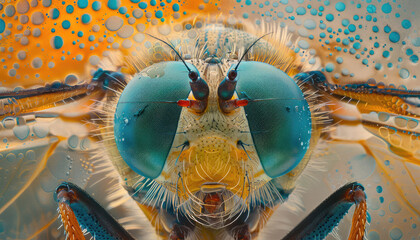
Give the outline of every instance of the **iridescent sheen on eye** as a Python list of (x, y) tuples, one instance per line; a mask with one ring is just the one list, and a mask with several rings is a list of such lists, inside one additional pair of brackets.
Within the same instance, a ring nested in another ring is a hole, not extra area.
[[(176, 104), (178, 100), (187, 98), (191, 89), (189, 85), (188, 71), (182, 62), (162, 62), (153, 65), (145, 69), (131, 80), (121, 95), (116, 110), (114, 122), (114, 130), (117, 147), (124, 161), (137, 173), (145, 177), (154, 179), (160, 175), (171, 147), (177, 129), (179, 117), (182, 109)], [(188, 64), (191, 69), (197, 72), (199, 71), (192, 65)]]
[(245, 108), (246, 113), (254, 143), (261, 163), (266, 174), (273, 178), (278, 177), (287, 173), (297, 166), (305, 155), (310, 143), (312, 125), (311, 120), (311, 113), (307, 102), (301, 90), (296, 84), (292, 78), (282, 71), (268, 64), (259, 62), (242, 62), (238, 69), (238, 83), (236, 89), (240, 99), (245, 99), (249, 98), (250, 102)]

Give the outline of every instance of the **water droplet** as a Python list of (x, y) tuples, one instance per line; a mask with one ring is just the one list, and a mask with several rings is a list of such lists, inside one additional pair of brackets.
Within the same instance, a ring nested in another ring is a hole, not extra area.
[(78, 146), (79, 140), (78, 136), (74, 135), (72, 135), (68, 140), (68, 145), (72, 148), (76, 148)]
[(346, 5), (342, 2), (337, 2), (335, 6), (335, 9), (340, 12), (344, 11), (346, 7)]
[(35, 160), (36, 155), (34, 151), (32, 150), (28, 150), (25, 155), (25, 157), (26, 161), (30, 161)]
[(121, 5), (121, 1), (119, 0), (108, 0), (107, 6), (111, 9), (113, 10), (117, 10), (120, 6)]
[(77, 3), (78, 7), (83, 9), (87, 7), (88, 5), (88, 0), (78, 0)]
[(381, 6), (383, 7), (381, 8), (382, 12), (386, 13), (387, 14), (391, 12), (392, 11), (392, 7), (390, 3), (387, 3)]
[(303, 49), (308, 49), (309, 47), (309, 43), (305, 40), (301, 40), (298, 42), (298, 46)]
[(91, 145), (91, 141), (87, 138), (83, 138), (85, 139), (82, 139), (80, 146), (82, 150), (88, 150), (90, 147)]
[(365, 154), (361, 154), (354, 157), (350, 160), (350, 163), (353, 169), (354, 169), (353, 173), (355, 178), (358, 179), (364, 179), (368, 177), (372, 174), (376, 167), (376, 163), (374, 158), (372, 156)]
[(11, 118), (6, 118), (3, 120), (3, 124), (4, 128), (9, 129), (13, 128), (15, 125), (16, 124), (15, 119), (10, 117)]
[(36, 125), (32, 128), (32, 129), (36, 136), (40, 138), (43, 138), (47, 136), (49, 132), (49, 130), (48, 126), (42, 125), (38, 125), (40, 124)]
[(325, 68), (326, 71), (328, 72), (332, 72), (334, 70), (335, 66), (333, 63), (328, 63)]
[(24, 125), (25, 126), (17, 126), (13, 128), (13, 132), (16, 137), (20, 140), (24, 140), (25, 139), (29, 136), (30, 130), (28, 126)]
[(398, 42), (400, 39), (400, 34), (397, 32), (391, 32), (389, 36), (389, 40), (394, 43)]
[(410, 75), (409, 69), (408, 71), (406, 68), (402, 68), (401, 70), (400, 68), (399, 75), (402, 79), (407, 79)]
[(334, 15), (332, 14), (327, 14), (326, 16), (326, 20), (331, 22), (332, 21), (334, 20)]
[(403, 234), (401, 230), (397, 227), (393, 227), (395, 228), (392, 228), (390, 232), (390, 236), (392, 240), (398, 240), (402, 238)]
[(306, 13), (306, 9), (303, 7), (298, 7), (296, 10), (297, 15), (305, 15)]
[(368, 5), (367, 7), (367, 11), (370, 13), (376, 13), (376, 6), (371, 4), (372, 5)]
[(408, 19), (404, 19), (401, 24), (404, 29), (408, 29), (412, 26), (410, 21)]
[(105, 22), (105, 27), (110, 31), (116, 31), (122, 27), (123, 25), (123, 19), (117, 16), (110, 16)]
[(17, 158), (15, 154), (14, 153), (10, 153), (6, 155), (6, 159), (10, 162), (12, 162), (16, 160)]
[(399, 203), (396, 201), (392, 201), (389, 205), (389, 210), (393, 213), (399, 213), (401, 211), (401, 207)]
[(378, 232), (374, 231), (370, 231), (367, 236), (368, 239), (371, 240), (380, 240), (380, 236), (379, 236)]

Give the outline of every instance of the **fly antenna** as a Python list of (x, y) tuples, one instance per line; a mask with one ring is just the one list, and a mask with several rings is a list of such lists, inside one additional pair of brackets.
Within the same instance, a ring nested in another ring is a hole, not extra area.
[(185, 99), (178, 100), (177, 104), (182, 107), (186, 107), (192, 109), (198, 113), (203, 113), (207, 107), (207, 103), (209, 94), (209, 88), (205, 80), (200, 77), (198, 72), (191, 70), (186, 63), (179, 53), (172, 45), (165, 41), (148, 33), (144, 33), (147, 35), (157, 40), (162, 42), (171, 48), (177, 55), (182, 61), (188, 71), (188, 76), (190, 80), (190, 85), (193, 95), (196, 100), (183, 100)]
[(171, 48), (177, 55), (181, 60), (187, 69), (189, 73), (190, 71), (191, 73), (191, 69), (188, 66), (185, 61), (179, 53), (172, 45), (165, 41), (159, 38), (147, 33), (143, 33), (157, 40), (162, 42)]
[(260, 40), (264, 37), (268, 35), (273, 33), (274, 32), (270, 32), (268, 33), (267, 33), (263, 35), (253, 42), (246, 50), (242, 56), (240, 60), (236, 66), (234, 70), (236, 71), (234, 72), (236, 72), (239, 66), (239, 65), (243, 59), (254, 45)]

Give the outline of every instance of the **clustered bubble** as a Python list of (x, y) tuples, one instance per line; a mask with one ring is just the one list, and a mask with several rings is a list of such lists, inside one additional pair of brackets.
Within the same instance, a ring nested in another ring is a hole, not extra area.
[[(154, 0), (132, 0), (125, 2), (118, 0), (96, 1), (88, 0), (66, 1), (51, 1), (43, 0), (41, 5), (38, 1), (21, 0), (14, 2), (8, 2), (0, 4), (0, 60), (1, 66), (7, 73), (1, 81), (0, 84), (12, 82), (17, 79), (25, 79), (28, 83), (35, 83), (63, 80), (66, 75), (72, 72), (82, 72), (86, 69), (83, 65), (89, 64), (90, 55), (100, 55), (110, 49), (131, 49), (134, 44), (142, 41), (141, 33), (145, 30), (147, 25), (163, 24), (180, 18), (181, 14), (186, 15), (186, 11), (181, 12), (185, 2), (176, 0), (163, 0), (158, 2)], [(59, 69), (59, 71), (49, 71), (52, 69)], [(14, 68), (19, 64), (20, 68)]]

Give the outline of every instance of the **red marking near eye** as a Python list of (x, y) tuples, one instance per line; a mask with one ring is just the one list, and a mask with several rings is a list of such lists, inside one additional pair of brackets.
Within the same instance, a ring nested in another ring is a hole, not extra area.
[(182, 107), (190, 107), (190, 101), (188, 100), (178, 100), (177, 104)]
[(186, 107), (191, 109), (197, 112), (197, 113), (201, 113), (205, 111), (207, 104), (207, 100), (203, 101), (193, 100), (179, 100), (178, 99), (177, 104), (182, 107)]
[(236, 100), (235, 105), (238, 107), (247, 106), (249, 102), (248, 100), (244, 99), (240, 100)]

